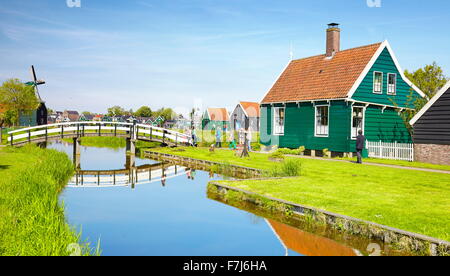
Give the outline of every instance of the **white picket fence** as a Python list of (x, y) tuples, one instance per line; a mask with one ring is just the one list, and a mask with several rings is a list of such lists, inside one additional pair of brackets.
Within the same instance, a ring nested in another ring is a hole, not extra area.
[(414, 145), (411, 143), (396, 143), (398, 142), (390, 143), (383, 142), (381, 141), (377, 142), (371, 141), (367, 141), (367, 146), (369, 154), (369, 157), (395, 160), (414, 161)]

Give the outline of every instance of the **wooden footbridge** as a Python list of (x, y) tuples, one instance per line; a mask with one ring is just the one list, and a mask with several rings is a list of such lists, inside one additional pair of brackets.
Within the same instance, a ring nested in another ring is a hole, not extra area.
[(52, 124), (38, 126), (21, 129), (9, 132), (8, 143), (12, 146), (22, 146), (31, 143), (43, 143), (54, 140), (60, 140), (66, 138), (73, 138), (75, 142), (79, 142), (79, 138), (83, 137), (104, 136), (109, 136), (122, 137), (127, 139), (127, 149), (134, 153), (135, 149), (135, 142), (139, 140), (141, 141), (158, 142), (165, 145), (172, 146), (176, 146), (190, 143), (190, 138), (188, 135), (171, 130), (166, 129), (143, 124), (114, 122), (98, 122), (92, 121), (90, 122), (76, 122)]

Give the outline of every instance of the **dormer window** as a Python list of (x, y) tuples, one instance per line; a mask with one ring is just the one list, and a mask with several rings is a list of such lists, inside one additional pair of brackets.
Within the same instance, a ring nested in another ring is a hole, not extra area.
[(392, 73), (388, 74), (388, 89), (387, 94), (391, 95), (395, 95), (396, 93), (396, 79), (397, 75)]
[(374, 72), (374, 78), (373, 89), (373, 93), (382, 94), (383, 82), (383, 73), (381, 72)]

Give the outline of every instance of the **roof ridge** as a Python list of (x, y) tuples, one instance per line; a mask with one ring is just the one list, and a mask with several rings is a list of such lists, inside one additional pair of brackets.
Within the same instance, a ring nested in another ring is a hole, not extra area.
[[(341, 50), (338, 52), (336, 53), (340, 53), (345, 52), (362, 48), (366, 48), (371, 47), (376, 45), (380, 45), (380, 46), (384, 43), (382, 42), (377, 42), (379, 43), (375, 43), (367, 45), (360, 46), (347, 49), (343, 50)], [(302, 58), (298, 59), (292, 60), (292, 62), (314, 58), (324, 56), (326, 56), (326, 54), (319, 54), (321, 55), (316, 55)]]
[[(261, 103), (271, 103), (279, 101), (301, 100), (324, 99), (340, 99), (347, 98), (349, 92), (369, 63), (386, 42), (381, 42), (352, 48), (337, 52), (334, 58), (327, 59), (325, 54), (305, 58), (291, 61), (275, 83), (263, 99)], [(339, 78), (335, 77), (339, 74)]]

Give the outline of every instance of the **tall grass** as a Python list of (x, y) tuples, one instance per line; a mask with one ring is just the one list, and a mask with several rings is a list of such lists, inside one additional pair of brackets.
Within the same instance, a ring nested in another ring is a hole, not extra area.
[[(3, 149), (0, 153), (0, 164), (4, 166), (0, 173), (0, 255), (42, 256), (61, 255), (70, 255), (69, 246), (80, 242), (79, 237), (68, 225), (65, 220), (63, 206), (59, 205), (58, 197), (69, 179), (73, 173), (73, 166), (69, 158), (63, 153), (53, 150), (45, 150), (31, 145), (20, 149)], [(87, 244), (81, 245), (81, 255), (88, 255), (92, 254)]]
[(302, 166), (301, 160), (299, 159), (287, 159), (282, 162), (278, 164), (275, 164), (271, 169), (267, 171), (266, 176), (269, 177), (292, 177), (301, 176)]

